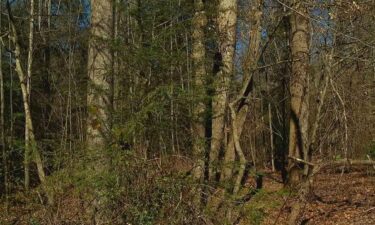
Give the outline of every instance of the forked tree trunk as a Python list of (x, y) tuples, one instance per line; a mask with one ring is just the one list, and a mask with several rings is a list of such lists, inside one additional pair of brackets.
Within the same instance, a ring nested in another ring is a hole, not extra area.
[(113, 0), (91, 0), (91, 33), (89, 45), (88, 60), (88, 76), (87, 105), (88, 109), (87, 128), (87, 143), (88, 157), (90, 161), (88, 166), (94, 178), (93, 182), (98, 182), (102, 184), (93, 188), (94, 200), (90, 212), (94, 224), (107, 224), (109, 220), (108, 205), (109, 204), (106, 181), (101, 179), (110, 179), (107, 177), (109, 170), (109, 162), (108, 144), (111, 137), (111, 114), (113, 102), (112, 103), (113, 69), (113, 55), (110, 46), (112, 40), (113, 24)]
[[(255, 69), (260, 56), (259, 52), (261, 40), (261, 34), (262, 0), (258, 0), (253, 3), (250, 15), (250, 20), (252, 25), (249, 33), (250, 41), (243, 67), (244, 73), (242, 85), (239, 92), (230, 103), (228, 108), (229, 108), (231, 117), (229, 126), (230, 128), (229, 141), (225, 147), (225, 153), (223, 162), (221, 164), (222, 172), (221, 170), (220, 182), (226, 184), (233, 182), (233, 190), (220, 188), (217, 190), (215, 195), (210, 197), (208, 203), (208, 210), (216, 211), (226, 192), (234, 195), (235, 196), (238, 194), (241, 187), (241, 182), (243, 178), (247, 161), (243, 152), (240, 141), (242, 133), (248, 112), (249, 106), (247, 100), (253, 89), (253, 72)], [(230, 206), (226, 211), (227, 220), (233, 220)], [(236, 162), (236, 154), (238, 159), (239, 169), (234, 166)]]
[[(296, 11), (292, 11), (290, 18), (290, 22), (292, 65), (292, 73), (290, 81), (291, 106), (289, 140), (289, 148), (288, 153), (290, 157), (303, 158), (307, 157), (308, 153), (307, 143), (308, 131), (308, 79), (309, 57), (309, 23), (307, 6), (303, 4), (303, 1), (297, 0), (293, 0), (292, 8)], [(288, 166), (288, 183), (292, 186), (299, 184), (302, 178), (303, 166), (289, 159)]]
[[(249, 20), (251, 24), (249, 35), (250, 42), (244, 61), (243, 68), (244, 74), (242, 87), (239, 93), (232, 102), (234, 108), (234, 112), (231, 112), (232, 119), (231, 128), (231, 132), (228, 144), (225, 149), (225, 153), (222, 167), (222, 171), (220, 179), (223, 183), (230, 179), (231, 179), (234, 171), (233, 168), (236, 152), (241, 150), (239, 145), (241, 136), (248, 112), (249, 107), (247, 100), (253, 89), (253, 73), (256, 67), (260, 57), (261, 31), (262, 7), (263, 0), (255, 0), (253, 3), (249, 16), (250, 16)], [(240, 167), (244, 168), (244, 163), (243, 158), (241, 163), (240, 161)], [(235, 190), (238, 188), (238, 182), (239, 178), (237, 178), (237, 182)], [(238, 147), (235, 146), (237, 142)], [(239, 176), (241, 176), (241, 172)]]
[(216, 176), (217, 172), (219, 152), (223, 143), (226, 111), (228, 104), (228, 96), (231, 78), (234, 71), (234, 59), (236, 36), (237, 10), (237, 0), (219, 0), (218, 15), (217, 21), (219, 42), (219, 52), (221, 59), (221, 67), (214, 80), (215, 93), (212, 102), (212, 137), (209, 158), (209, 177), (212, 181)]

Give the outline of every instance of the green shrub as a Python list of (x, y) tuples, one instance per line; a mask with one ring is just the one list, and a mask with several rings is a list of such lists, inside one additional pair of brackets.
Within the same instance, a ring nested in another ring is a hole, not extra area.
[(370, 159), (375, 159), (375, 141), (373, 142), (372, 143), (368, 145), (367, 149), (366, 153), (367, 151), (367, 155), (368, 155), (372, 158)]

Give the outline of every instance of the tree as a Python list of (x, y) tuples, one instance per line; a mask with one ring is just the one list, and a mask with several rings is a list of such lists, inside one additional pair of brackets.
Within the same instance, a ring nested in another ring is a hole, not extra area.
[(220, 59), (221, 63), (219, 71), (214, 76), (214, 95), (212, 101), (212, 130), (211, 145), (209, 157), (209, 174), (210, 180), (214, 180), (216, 178), (220, 150), (223, 146), (225, 133), (225, 121), (228, 103), (229, 92), (231, 79), (233, 77), (234, 69), (234, 60), (236, 37), (237, 11), (237, 0), (219, 0), (217, 19), (218, 45), (218, 58)]
[[(309, 41), (310, 37), (309, 32), (309, 24), (307, 7), (302, 0), (293, 1), (292, 7), (293, 9), (290, 16), (291, 52), (292, 68), (292, 72), (290, 80), (290, 92), (291, 98), (290, 102), (289, 143), (289, 157), (300, 158), (306, 159), (308, 155), (307, 143), (308, 133), (308, 82), (309, 60)], [(294, 159), (289, 159), (288, 170), (288, 183), (293, 186), (299, 183), (302, 175), (300, 165)]]
[(225, 154), (222, 167), (221, 181), (224, 182), (232, 178), (234, 171), (233, 165), (235, 160), (235, 154), (239, 155), (240, 165), (241, 168), (234, 189), (234, 193), (238, 192), (247, 161), (245, 158), (240, 142), (242, 133), (247, 117), (249, 108), (248, 99), (253, 90), (254, 82), (254, 74), (258, 65), (258, 62), (260, 58), (261, 36), (261, 21), (263, 13), (262, 8), (263, 0), (255, 0), (251, 6), (250, 12), (246, 20), (249, 24), (248, 38), (249, 42), (246, 53), (243, 60), (242, 69), (243, 73), (242, 82), (240, 85), (240, 89), (236, 96), (232, 100), (229, 105), (231, 117), (231, 125), (230, 123), (231, 131), (229, 141), (225, 147)]
[[(95, 179), (104, 179), (109, 170), (109, 151), (108, 146), (111, 136), (111, 112), (113, 103), (112, 96), (112, 68), (113, 56), (110, 47), (113, 29), (113, 0), (91, 0), (91, 33), (88, 52), (88, 74), (87, 105), (88, 110), (87, 127), (87, 135), (86, 140), (89, 160), (89, 166), (95, 178), (93, 182), (101, 182)], [(92, 217), (95, 224), (106, 224), (108, 219), (107, 210), (107, 196), (105, 185), (99, 185), (99, 187), (95, 187), (94, 194), (95, 199), (93, 205)]]
[[(33, 126), (32, 118), (31, 114), (29, 97), (30, 91), (30, 86), (27, 85), (28, 81), (27, 82), (28, 77), (31, 77), (32, 69), (31, 71), (32, 61), (32, 53), (33, 35), (33, 27), (34, 26), (30, 25), (29, 36), (29, 43), (32, 46), (29, 46), (28, 63), (27, 75), (26, 76), (22, 67), (21, 58), (21, 49), (16, 28), (15, 26), (14, 19), (11, 12), (11, 6), (8, 0), (7, 5), (11, 30), (10, 39), (12, 40), (14, 47), (14, 52), (16, 64), (15, 71), (17, 72), (21, 87), (23, 104), (25, 116), (25, 169), (25, 188), (27, 189), (29, 184), (28, 181), (28, 164), (30, 158), (36, 163), (40, 182), (44, 185), (45, 183), (46, 176), (44, 171), (42, 159), (38, 148), (34, 133)], [(49, 203), (53, 203), (52, 197), (47, 193)], [(33, 8), (33, 2), (29, 5)]]
[[(3, 60), (2, 62), (3, 52), (3, 47), (1, 44), (0, 49), (0, 144), (2, 152), (2, 156), (4, 183), (4, 190), (5, 198), (6, 210), (8, 210), (9, 187), (8, 160), (8, 154), (6, 146), (5, 137), (5, 114), (4, 116), (5, 111), (4, 84), (3, 65), (2, 67)], [(2, 24), (2, 16), (0, 16), (0, 30), (1, 32)], [(1, 1), (0, 6), (0, 11), (1, 13), (3, 9), (3, 5)]]
[(194, 112), (193, 133), (194, 137), (193, 150), (193, 155), (195, 156), (196, 164), (194, 170), (194, 176), (199, 182), (203, 182), (204, 168), (204, 155), (206, 147), (206, 128), (205, 126), (206, 102), (205, 98), (206, 92), (205, 84), (207, 79), (207, 75), (205, 61), (206, 63), (205, 38), (205, 27), (207, 24), (207, 19), (205, 11), (204, 4), (202, 0), (196, 0), (194, 3), (195, 8), (195, 12), (193, 20), (193, 32), (192, 36), (193, 40), (192, 47), (192, 58), (194, 67), (194, 96), (197, 100), (194, 107)]

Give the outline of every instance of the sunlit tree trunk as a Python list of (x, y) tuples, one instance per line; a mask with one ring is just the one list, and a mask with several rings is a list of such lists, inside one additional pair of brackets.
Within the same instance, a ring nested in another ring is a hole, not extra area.
[[(33, 56), (34, 34), (34, 0), (30, 0), (30, 5), (29, 32), (29, 44), (28, 55), (27, 68), (26, 81), (25, 79), (26, 85), (26, 92), (27, 96), (26, 100), (28, 105), (30, 106), (30, 102), (31, 100), (30, 96), (31, 92), (31, 76), (32, 70)], [(29, 188), (30, 178), (29, 166), (30, 162), (31, 155), (30, 134), (30, 124), (29, 124), (26, 119), (25, 126), (25, 153), (24, 162), (25, 184), (25, 188), (27, 189)]]
[(110, 48), (113, 31), (113, 0), (91, 0), (91, 32), (88, 55), (88, 79), (87, 105), (88, 109), (87, 130), (87, 142), (88, 156), (90, 160), (89, 165), (91, 172), (94, 177), (94, 182), (98, 182), (104, 184), (94, 188), (94, 199), (91, 214), (94, 224), (104, 224), (108, 223), (108, 211), (107, 206), (108, 202), (106, 190), (106, 182), (101, 179), (108, 179), (109, 165), (108, 144), (110, 139), (111, 127), (112, 95), (112, 80), (113, 54)]
[[(307, 6), (303, 4), (303, 1), (295, 0), (292, 6), (295, 11), (292, 11), (290, 18), (290, 24), (292, 64), (292, 72), (290, 82), (290, 92), (291, 96), (290, 107), (291, 112), (289, 126), (290, 124), (289, 139), (289, 157), (300, 158), (304, 158), (307, 156), (308, 118), (308, 79), (309, 57), (309, 31), (310, 33)], [(303, 166), (298, 164), (296, 161), (289, 158), (288, 167), (288, 183), (293, 186), (299, 183), (301, 179), (303, 170)]]
[(226, 109), (228, 105), (228, 96), (230, 84), (230, 81), (234, 71), (234, 58), (236, 38), (237, 8), (237, 0), (220, 0), (218, 7), (218, 16), (217, 20), (219, 44), (219, 53), (221, 60), (221, 68), (214, 78), (214, 83), (215, 93), (212, 102), (212, 137), (209, 158), (209, 176), (211, 180), (216, 177), (219, 152), (222, 147), (224, 135), (225, 119)]
[(205, 58), (206, 54), (204, 41), (205, 41), (204, 29), (207, 23), (206, 15), (204, 9), (204, 5), (202, 0), (195, 0), (194, 4), (195, 6), (195, 13), (193, 21), (193, 33), (192, 56), (194, 67), (194, 92), (196, 99), (198, 99), (194, 107), (194, 112), (193, 135), (194, 135), (193, 152), (196, 162), (194, 173), (195, 178), (199, 180), (203, 178), (204, 161), (203, 159), (206, 140), (205, 139), (205, 113), (206, 109), (204, 96), (206, 92), (205, 88), (206, 73), (205, 62)]
[[(233, 174), (233, 165), (236, 153), (240, 156), (242, 151), (240, 144), (240, 140), (248, 112), (249, 106), (247, 99), (251, 93), (253, 88), (253, 74), (260, 56), (261, 32), (262, 6), (263, 0), (254, 0), (249, 15), (249, 20), (251, 24), (249, 32), (249, 40), (250, 40), (246, 55), (245, 55), (242, 67), (243, 71), (243, 78), (242, 87), (240, 91), (230, 104), (233, 108), (234, 111), (231, 112), (232, 121), (231, 126), (231, 133), (229, 136), (229, 141), (225, 149), (225, 154), (221, 174), (221, 182), (231, 178)], [(244, 167), (245, 159), (240, 157), (241, 172)], [(242, 174), (239, 174), (235, 190), (237, 191), (239, 187), (239, 180)]]
[[(216, 211), (221, 202), (224, 197), (225, 192), (230, 194), (237, 195), (241, 188), (241, 182), (244, 177), (247, 162), (240, 141), (249, 109), (248, 98), (252, 92), (253, 88), (253, 72), (254, 72), (260, 57), (261, 31), (262, 5), (263, 0), (255, 0), (248, 17), (251, 22), (251, 28), (249, 31), (249, 36), (250, 42), (243, 63), (243, 78), (239, 92), (233, 97), (227, 107), (230, 112), (229, 124), (228, 125), (230, 132), (228, 136), (228, 142), (224, 145), (225, 151), (224, 159), (221, 163), (221, 171), (220, 182), (225, 185), (232, 183), (234, 184), (228, 186), (232, 188), (224, 190), (220, 187), (216, 192), (213, 197), (210, 197), (208, 203), (208, 209)], [(226, 216), (229, 221), (233, 220), (231, 206), (226, 211)], [(239, 167), (234, 166), (239, 164)]]
[[(28, 57), (28, 65), (27, 74), (25, 74), (22, 67), (21, 58), (21, 49), (18, 38), (17, 32), (11, 12), (10, 4), (11, 3), (7, 2), (7, 6), (10, 20), (11, 33), (10, 38), (15, 48), (14, 51), (15, 61), (16, 65), (15, 69), (19, 77), (24, 109), (25, 117), (25, 136), (25, 155), (25, 175), (28, 175), (26, 169), (28, 169), (29, 164), (30, 160), (34, 161), (37, 167), (38, 176), (41, 183), (43, 186), (45, 183), (45, 174), (42, 159), (38, 148), (33, 129), (33, 125), (30, 107), (30, 87), (27, 86), (28, 80), (27, 82), (28, 77), (31, 77), (32, 69), (31, 71), (32, 59), (32, 50), (33, 40), (32, 42), (33, 34), (33, 26), (30, 25), (29, 41), (30, 47)], [(52, 196), (46, 192), (48, 200), (51, 205), (53, 202)], [(25, 177), (25, 187), (28, 188), (28, 181)], [(33, 3), (30, 5), (33, 6)]]
[[(198, 184), (202, 182), (204, 177), (204, 156), (206, 143), (205, 134), (205, 114), (206, 110), (205, 97), (206, 90), (205, 89), (206, 74), (205, 61), (206, 54), (204, 41), (205, 41), (204, 29), (207, 23), (207, 19), (204, 7), (204, 4), (202, 0), (194, 0), (195, 14), (193, 20), (193, 30), (192, 36), (193, 40), (192, 47), (192, 53), (194, 80), (193, 90), (196, 101), (193, 110), (193, 122), (192, 127), (193, 139), (193, 153), (195, 164), (193, 170), (193, 175)], [(199, 187), (195, 190), (196, 194), (195, 204), (199, 205), (201, 198), (201, 190)]]

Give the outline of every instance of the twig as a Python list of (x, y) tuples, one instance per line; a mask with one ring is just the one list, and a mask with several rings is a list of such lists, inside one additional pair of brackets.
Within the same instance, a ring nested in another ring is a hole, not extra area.
[(363, 212), (363, 214), (365, 214), (375, 209), (375, 207), (373, 207)]
[[(372, 160), (370, 156), (371, 155), (367, 155), (367, 159), (368, 157), (369, 161), (373, 161)], [(374, 171), (375, 169), (375, 165), (373, 165)]]
[(317, 165), (315, 164), (314, 164), (305, 160), (298, 158), (290, 156), (287, 157), (298, 162), (300, 162), (308, 165), (314, 167)]

